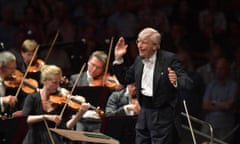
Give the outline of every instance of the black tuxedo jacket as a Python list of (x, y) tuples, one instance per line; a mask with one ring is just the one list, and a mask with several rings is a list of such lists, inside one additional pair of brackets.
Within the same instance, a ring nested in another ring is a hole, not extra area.
[[(176, 55), (170, 52), (163, 50), (158, 49), (160, 50), (157, 51), (157, 56), (155, 66), (153, 80), (153, 104), (154, 108), (159, 108), (167, 106), (171, 106), (171, 107), (175, 108), (177, 104), (177, 90), (180, 89), (189, 89), (192, 87), (193, 83), (184, 70), (183, 66), (181, 64), (177, 58)], [(123, 84), (129, 84), (135, 82), (136, 84), (137, 92), (137, 96), (140, 104), (140, 106), (142, 101), (141, 90), (141, 85), (143, 69), (144, 63), (143, 65), (142, 59), (139, 55), (137, 58), (136, 56), (135, 62), (129, 68), (126, 72), (123, 72), (124, 68), (125, 69), (123, 64), (114, 66), (114, 72), (121, 81), (119, 81)], [(175, 87), (171, 83), (168, 76), (168, 67), (169, 67), (176, 72), (177, 76), (177, 86)]]

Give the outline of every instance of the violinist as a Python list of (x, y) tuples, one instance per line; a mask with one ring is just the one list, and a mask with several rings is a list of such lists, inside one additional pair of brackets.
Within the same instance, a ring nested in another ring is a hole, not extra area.
[[(102, 84), (102, 80), (104, 76), (105, 67), (107, 59), (107, 55), (105, 52), (101, 51), (94, 51), (90, 56), (88, 60), (87, 66), (87, 70), (82, 74), (77, 84), (77, 86), (103, 86)], [(100, 130), (101, 123), (101, 119), (99, 115), (94, 111), (90, 110), (89, 109), (79, 121), (77, 124), (77, 130), (84, 131), (99, 132)], [(77, 78), (78, 76), (78, 74), (72, 74), (70, 78), (70, 86), (72, 86)], [(114, 81), (115, 83), (115, 87), (114, 85), (113, 89), (118, 89), (122, 88), (122, 86), (118, 84), (117, 79), (115, 79)]]
[[(14, 111), (21, 110), (26, 97), (29, 93), (33, 93), (34, 92), (38, 89), (40, 81), (40, 74), (39, 70), (35, 72), (27, 72), (27, 68), (29, 70), (36, 65), (42, 66), (41, 65), (43, 64), (37, 64), (38, 59), (36, 59), (36, 54), (34, 54), (38, 47), (38, 43), (35, 40), (31, 39), (25, 39), (22, 43), (22, 45), (20, 49), (12, 49), (11, 52), (15, 55), (16, 59), (16, 68), (15, 70), (10, 77), (6, 80), (4, 82), (6, 86), (6, 91), (10, 93), (11, 94), (17, 95), (18, 102), (15, 108), (11, 110)], [(20, 85), (23, 80), (24, 82), (24, 86), (20, 86)], [(18, 88), (21, 88), (20, 92), (18, 93)], [(27, 73), (27, 74), (24, 78), (25, 73)], [(31, 65), (28, 64), (32, 63), (31, 64)]]
[[(41, 69), (41, 80), (43, 87), (39, 91), (29, 95), (26, 98), (23, 109), (23, 115), (28, 116), (27, 121), (29, 125), (29, 129), (27, 134), (22, 144), (36, 144), (51, 143), (50, 137), (53, 139), (56, 144), (60, 144), (65, 143), (60, 136), (52, 132), (50, 136), (48, 132), (48, 128), (54, 128), (54, 127), (66, 129), (72, 129), (77, 121), (82, 115), (82, 114), (89, 109), (90, 105), (87, 103), (82, 103), (80, 108), (76, 112), (70, 109), (66, 109), (61, 117), (61, 114), (60, 114), (64, 106), (63, 105), (59, 105), (50, 100), (51, 95), (56, 94), (59, 88), (61, 80), (62, 74), (62, 70), (58, 66), (54, 65), (44, 65)], [(45, 121), (48, 125), (46, 127)]]
[[(107, 54), (103, 51), (94, 51), (89, 58), (87, 65), (88, 66), (87, 69), (82, 75), (77, 85), (78, 86), (105, 86), (112, 85), (110, 88), (114, 90), (117, 90), (122, 89), (122, 85), (120, 85), (116, 77), (111, 76), (108, 74), (105, 76), (104, 75), (107, 58)], [(70, 76), (70, 81), (69, 83), (71, 87), (74, 83), (78, 75), (79, 74), (74, 74)], [(103, 79), (105, 78), (105, 82)], [(112, 83), (114, 84), (109, 84)]]
[[(4, 84), (4, 80), (12, 74), (16, 68), (16, 58), (13, 53), (12, 53), (8, 51), (4, 51), (0, 53), (0, 100), (1, 114), (6, 113), (4, 114), (8, 114), (9, 110), (9, 108), (12, 108), (16, 106), (17, 100), (15, 96), (11, 95), (6, 95), (6, 88)], [(8, 107), (9, 106), (11, 107)]]
[(140, 111), (140, 106), (137, 100), (136, 99), (136, 87), (134, 83), (130, 84), (128, 84), (127, 87), (120, 91), (116, 91), (111, 94), (108, 99), (105, 110), (105, 115), (108, 116), (114, 116), (118, 115), (125, 116), (130, 116), (137, 115)]
[(39, 72), (42, 65), (46, 64), (45, 63), (44, 61), (40, 59), (36, 56), (33, 58), (34, 55), (34, 53), (38, 45), (38, 44), (35, 40), (31, 39), (27, 39), (23, 41), (22, 45), (20, 50), (16, 52), (15, 53), (17, 60), (17, 68), (20, 72), (25, 73), (30, 62), (33, 59), (33, 60), (32, 64), (29, 68), (28, 77), (30, 77), (38, 81), (39, 83), (40, 79), (40, 72)]

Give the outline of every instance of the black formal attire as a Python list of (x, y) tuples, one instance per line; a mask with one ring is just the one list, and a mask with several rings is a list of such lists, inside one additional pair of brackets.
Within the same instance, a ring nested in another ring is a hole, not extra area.
[[(136, 126), (136, 143), (139, 144), (176, 144), (176, 128), (176, 124), (175, 122), (178, 114), (177, 109), (178, 100), (177, 93), (177, 89), (187, 88), (191, 88), (193, 83), (191, 79), (187, 75), (184, 70), (177, 58), (175, 54), (159, 49), (156, 54), (155, 67), (153, 71), (153, 83), (152, 96), (146, 96), (142, 94), (142, 77), (144, 65), (143, 62), (143, 57), (137, 56), (134, 62), (124, 74), (122, 71), (122, 65), (115, 65), (115, 74), (119, 77), (124, 77), (124, 81), (119, 81), (123, 84), (129, 84), (135, 82), (136, 86), (137, 96), (141, 109), (138, 118)], [(177, 85), (174, 86), (169, 80), (168, 71), (168, 67), (175, 71), (177, 75)]]
[[(41, 121), (41, 122), (30, 124), (29, 125), (29, 129), (25, 138), (23, 142), (23, 144), (48, 144), (52, 143), (50, 137), (48, 133), (47, 128), (44, 123), (44, 121)], [(39, 92), (36, 92), (36, 93), (28, 95), (25, 101), (23, 109), (23, 116), (34, 115), (51, 114), (55, 114), (59, 115), (61, 112), (63, 107), (61, 106), (58, 107), (54, 110), (50, 112), (47, 112), (43, 110), (42, 104), (41, 97)], [(62, 118), (62, 122), (60, 124), (58, 128), (66, 129), (66, 123), (69, 119), (71, 115), (69, 110), (66, 110)], [(51, 133), (51, 134), (55, 143), (58, 144), (63, 144), (64, 142), (63, 138), (60, 136), (52, 132)], [(55, 127), (55, 123), (51, 121), (46, 120), (49, 128), (53, 128)]]

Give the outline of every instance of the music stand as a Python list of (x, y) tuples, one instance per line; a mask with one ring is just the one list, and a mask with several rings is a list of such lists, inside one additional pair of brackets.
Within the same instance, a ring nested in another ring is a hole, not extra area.
[(3, 144), (17, 144), (22, 143), (23, 140), (28, 130), (28, 126), (26, 121), (26, 117), (19, 117), (15, 118), (3, 120), (0, 120), (0, 128), (1, 126), (0, 133), (0, 143)]
[(135, 143), (135, 128), (137, 117), (138, 116), (110, 116), (108, 117), (104, 117), (102, 118), (102, 122), (100, 132), (101, 132), (114, 138), (120, 141), (120, 143), (128, 144), (132, 144)]
[(72, 141), (77, 141), (92, 142), (96, 143), (113, 144), (119, 144), (119, 141), (116, 140), (104, 134), (100, 133), (93, 132), (77, 131), (62, 129), (50, 128), (50, 131), (57, 133), (57, 134), (62, 136)]

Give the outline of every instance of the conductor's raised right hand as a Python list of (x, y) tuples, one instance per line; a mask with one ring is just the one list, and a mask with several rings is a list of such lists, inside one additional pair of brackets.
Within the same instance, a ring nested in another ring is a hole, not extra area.
[(120, 37), (115, 47), (115, 51), (114, 52), (115, 56), (115, 60), (118, 61), (122, 59), (125, 54), (126, 54), (128, 45), (125, 44), (125, 41), (123, 37)]

